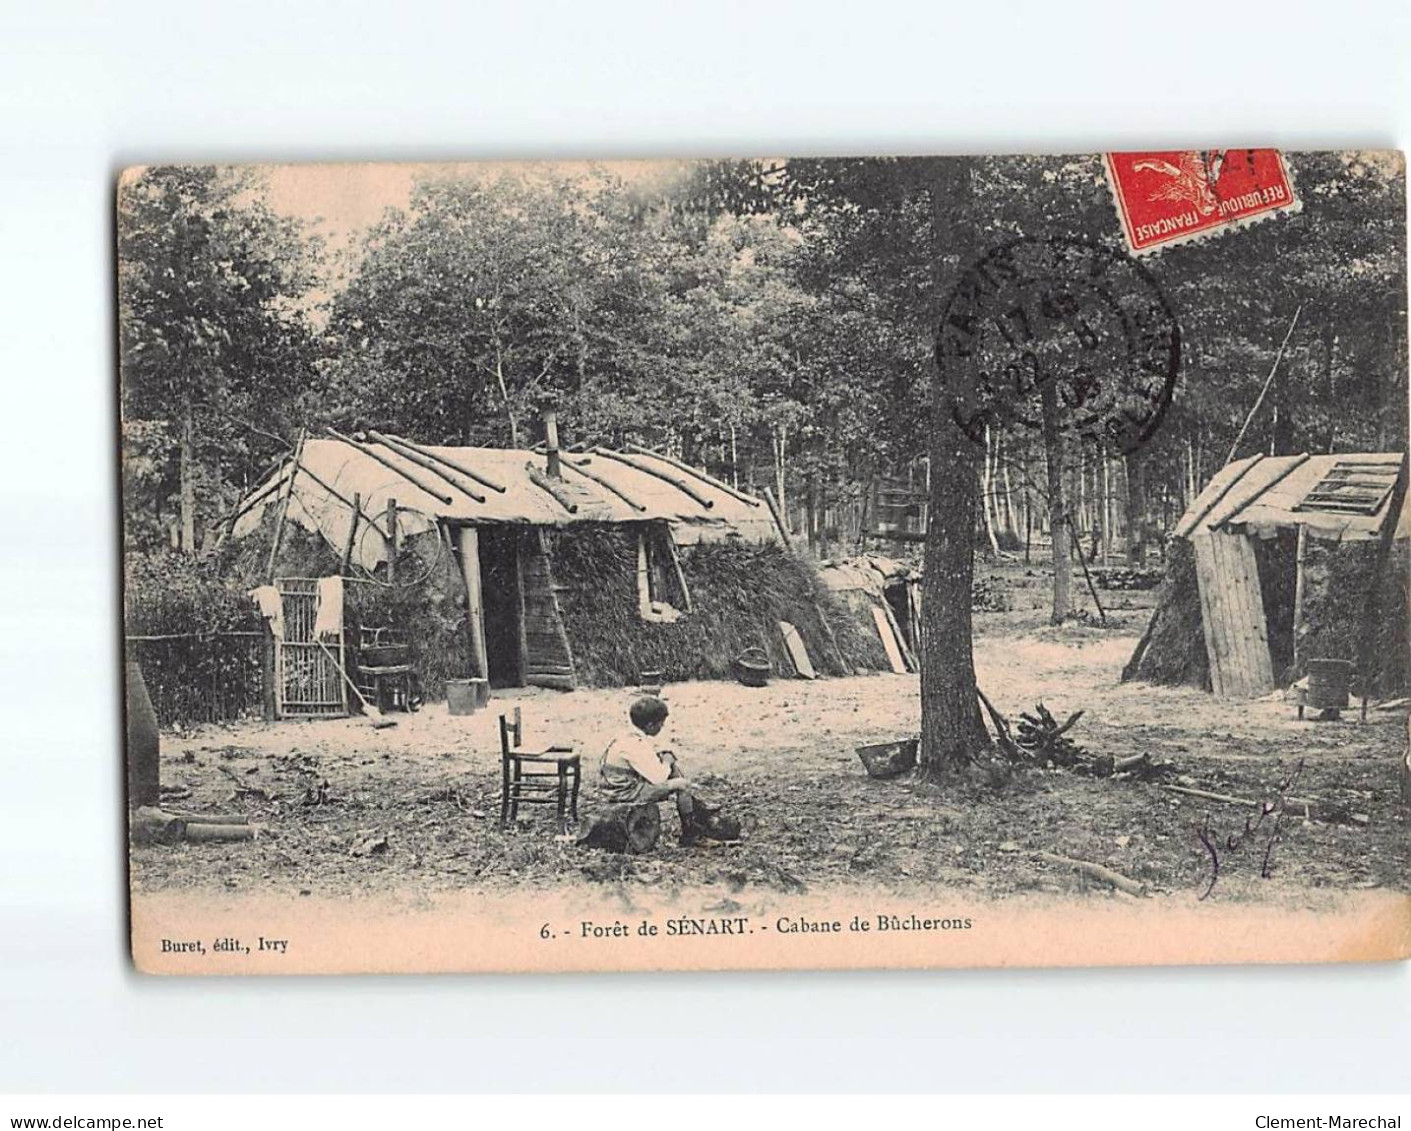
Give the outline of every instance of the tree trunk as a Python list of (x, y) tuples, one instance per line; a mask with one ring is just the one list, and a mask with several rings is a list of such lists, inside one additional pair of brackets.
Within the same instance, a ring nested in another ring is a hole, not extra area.
[(1031, 562), (1032, 514), (1032, 490), (1030, 478), (1028, 472), (1028, 460), (1027, 452), (1022, 455), (1021, 469), (1023, 473), (1023, 481), (1021, 485), (1021, 502), (1023, 509), (1024, 535), (1024, 558), (1026, 565)]
[(190, 554), (195, 552), (195, 511), (194, 424), (192, 408), (189, 399), (183, 406), (179, 447), (180, 509), (180, 533), (179, 546), (182, 552)]
[(980, 489), (981, 493), (983, 520), (992, 555), (998, 560), (999, 554), (999, 545), (996, 533), (996, 521), (994, 515), (994, 478), (991, 465), (992, 439), (990, 428), (985, 429), (985, 445), (983, 470)]
[[(1001, 467), (1005, 520), (1005, 528), (1009, 533), (1011, 541), (1011, 546), (1018, 542), (1018, 523), (1015, 507), (1009, 467), (1009, 460), (1005, 459)], [(999, 453), (997, 449), (997, 461)]]
[[(1323, 335), (1324, 365), (1324, 378), (1328, 391), (1328, 404), (1337, 405), (1335, 358), (1337, 342), (1337, 336), (1333, 329), (1334, 323), (1331, 318), (1324, 322)], [(1326, 450), (1331, 454), (1334, 450), (1336, 436), (1337, 414), (1330, 412), (1327, 445)]]
[(1145, 552), (1144, 525), (1145, 521), (1145, 469), (1140, 459), (1140, 451), (1134, 451), (1123, 457), (1126, 483), (1125, 534), (1125, 552), (1129, 566), (1139, 566), (1144, 562)]
[(1076, 522), (1076, 530), (1070, 525), (1070, 536), (1077, 540), (1078, 547), (1081, 552), (1083, 533), (1091, 530), (1091, 524), (1087, 510), (1086, 473), (1086, 464), (1085, 451), (1080, 441), (1078, 445), (1078, 456), (1073, 477), (1073, 487), (1076, 494), (1076, 507), (1069, 517)]
[(1112, 517), (1113, 511), (1111, 487), (1110, 461), (1104, 454), (1101, 458), (1101, 561), (1104, 566), (1110, 565), (1112, 542)]
[(775, 460), (775, 487), (780, 516), (787, 530), (790, 526), (785, 489), (785, 453), (787, 438), (786, 426), (780, 425), (774, 430), (773, 437)]
[(735, 489), (739, 490), (738, 441), (736, 424), (732, 421), (729, 425), (729, 457), (731, 473), (731, 484)]
[(519, 430), (517, 417), (508, 390), (503, 365), (503, 358), (498, 345), (496, 351), (495, 371), (499, 390), (502, 396), (509, 429), (509, 448), (515, 448), (519, 447)]
[(807, 542), (810, 550), (814, 555), (818, 557), (820, 538), (819, 529), (820, 523), (817, 481), (816, 474), (811, 473), (807, 480), (805, 494), (805, 521)]
[(867, 532), (871, 523), (877, 489), (877, 477), (875, 473), (869, 475), (864, 486), (858, 514), (856, 537), (854, 543), (856, 547), (861, 547), (865, 544)]
[[(956, 423), (953, 407), (969, 408), (974, 393), (966, 367), (956, 365), (943, 382), (937, 371), (930, 442), (928, 523), (923, 574), (923, 654), (921, 668), (921, 761), (925, 774), (935, 780), (952, 772), (992, 746), (980, 714), (974, 668), (971, 609), (980, 451)], [(937, 159), (930, 188), (939, 294), (963, 270), (974, 251), (974, 231), (970, 217), (972, 164), (967, 159)], [(955, 251), (961, 259), (953, 273), (946, 270), (944, 256)]]
[(1065, 520), (1065, 498), (1064, 485), (1065, 463), (1064, 438), (1058, 418), (1057, 397), (1053, 382), (1046, 382), (1041, 389), (1042, 431), (1047, 464), (1049, 525), (1052, 544), (1053, 590), (1051, 624), (1061, 624), (1070, 613), (1071, 568), (1068, 525)]

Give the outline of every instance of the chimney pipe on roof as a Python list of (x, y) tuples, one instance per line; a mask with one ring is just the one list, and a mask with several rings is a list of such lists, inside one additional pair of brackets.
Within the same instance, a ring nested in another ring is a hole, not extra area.
[(546, 412), (544, 419), (546, 436), (547, 462), (547, 471), (549, 476), (556, 479), (562, 478), (560, 459), (558, 430), (556, 412)]

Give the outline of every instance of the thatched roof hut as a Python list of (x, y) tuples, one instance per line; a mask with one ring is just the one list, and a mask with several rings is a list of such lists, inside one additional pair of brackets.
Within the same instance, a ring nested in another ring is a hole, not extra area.
[(854, 665), (828, 662), (838, 651), (824, 617), (838, 612), (811, 566), (788, 548), (770, 504), (672, 458), (645, 450), (542, 451), (430, 446), (375, 432), (307, 440), (294, 458), (251, 493), (229, 527), (230, 539), (270, 538), (272, 512), (321, 541), (345, 575), (397, 581), (397, 559), (418, 542), (455, 561), (467, 656), (462, 676), (501, 685), (571, 686), (631, 684), (649, 670), (677, 679), (728, 675), (735, 656), (746, 647), (763, 647), (788, 671), (787, 652), (775, 638), (781, 619), (795, 625), (823, 671)]

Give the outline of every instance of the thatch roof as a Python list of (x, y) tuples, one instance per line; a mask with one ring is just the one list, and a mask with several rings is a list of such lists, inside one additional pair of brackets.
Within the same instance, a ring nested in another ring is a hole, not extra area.
[[(397, 502), (399, 529), (410, 536), (430, 530), (437, 524), (521, 524), (559, 527), (582, 522), (617, 523), (658, 520), (670, 523), (678, 544), (739, 538), (762, 543), (779, 538), (771, 513), (764, 503), (665, 456), (638, 449), (628, 453), (600, 449), (562, 453), (562, 478), (549, 478), (545, 453), (518, 449), (425, 446), (396, 437), (375, 435), (312, 439), (304, 444), (290, 495), (288, 518), (341, 547), (347, 542), (356, 496), (361, 514), (352, 559), (369, 570), (387, 557), (383, 516), (391, 499)], [(231, 529), (231, 537), (242, 538), (258, 530), (267, 507), (278, 504), (292, 470), (288, 463), (247, 496), (246, 508)]]
[[(1336, 542), (1364, 542), (1379, 539), (1389, 515), (1395, 478), (1405, 456), (1399, 453), (1341, 453), (1320, 455), (1255, 456), (1229, 463), (1214, 476), (1174, 529), (1176, 535), (1187, 538), (1199, 530), (1235, 532), (1266, 539), (1283, 530), (1305, 527), (1309, 536)], [(1398, 513), (1396, 538), (1411, 538), (1411, 493)]]

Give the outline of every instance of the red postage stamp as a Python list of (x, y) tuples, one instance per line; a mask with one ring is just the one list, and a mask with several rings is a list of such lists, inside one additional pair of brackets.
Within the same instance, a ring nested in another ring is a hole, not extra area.
[(1167, 246), (1213, 235), (1282, 212), (1298, 211), (1299, 205), (1282, 153), (1272, 149), (1232, 149), (1226, 150), (1111, 153), (1105, 155), (1106, 171), (1128, 247), (1135, 254), (1146, 254)]

